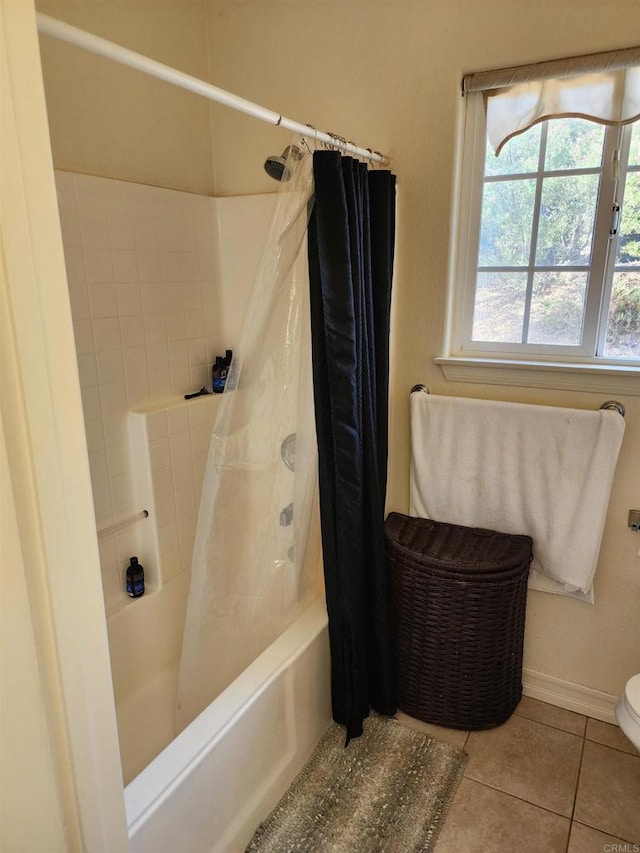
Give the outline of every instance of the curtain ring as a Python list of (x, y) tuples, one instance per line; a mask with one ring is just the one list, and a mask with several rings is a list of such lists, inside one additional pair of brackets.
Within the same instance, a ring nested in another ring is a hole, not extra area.
[[(314, 150), (317, 150), (317, 136), (318, 132), (316, 128), (311, 124), (308, 123), (306, 126), (310, 128), (313, 132), (314, 146)], [(308, 149), (308, 144), (307, 147)]]
[(339, 152), (346, 150), (346, 139), (331, 131), (327, 131), (327, 135), (331, 137), (333, 144), (326, 143), (329, 150), (333, 150)]
[[(300, 139), (301, 143), (310, 155), (312, 155), (312, 152), (308, 143), (306, 135), (301, 135)], [(305, 126), (310, 127), (312, 126), (307, 124), (308, 125)]]

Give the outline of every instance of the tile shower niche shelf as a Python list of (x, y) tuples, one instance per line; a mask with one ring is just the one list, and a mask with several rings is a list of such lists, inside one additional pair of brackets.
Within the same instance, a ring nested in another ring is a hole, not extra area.
[(224, 394), (210, 394), (193, 398), (189, 400), (185, 400), (183, 395), (176, 395), (146, 402), (130, 410), (133, 415), (147, 415), (159, 412), (173, 410), (179, 408), (187, 411), (191, 408), (209, 406), (215, 413)]
[(179, 396), (148, 402), (130, 411), (128, 417), (130, 444), (137, 505), (149, 510), (149, 517), (139, 529), (140, 549), (147, 574), (150, 593), (161, 588), (190, 569), (199, 503), (212, 429), (223, 395), (210, 395), (187, 400)]

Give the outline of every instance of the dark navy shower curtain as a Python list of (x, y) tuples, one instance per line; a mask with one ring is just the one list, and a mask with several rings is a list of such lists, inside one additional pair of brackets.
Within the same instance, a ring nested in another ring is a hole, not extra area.
[(315, 202), (309, 225), (308, 252), (309, 260), (314, 394), (319, 460), (320, 513), (331, 653), (332, 704), (334, 720), (347, 726), (347, 740), (362, 734), (362, 722), (372, 708), (383, 714), (395, 714), (395, 690), (390, 628), (390, 613), (383, 524), (386, 487), (390, 302), (395, 230), (395, 176), (388, 171), (369, 171), (364, 164), (336, 152), (324, 151), (314, 153)]

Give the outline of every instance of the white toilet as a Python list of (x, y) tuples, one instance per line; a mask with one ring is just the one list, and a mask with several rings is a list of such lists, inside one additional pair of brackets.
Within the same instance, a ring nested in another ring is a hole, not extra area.
[(617, 720), (620, 727), (624, 733), (634, 746), (640, 751), (640, 673), (629, 679), (624, 690), (617, 703), (615, 711)]

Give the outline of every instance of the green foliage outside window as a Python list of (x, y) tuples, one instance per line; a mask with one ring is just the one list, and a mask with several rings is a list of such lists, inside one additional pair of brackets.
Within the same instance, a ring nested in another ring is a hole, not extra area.
[[(509, 141), (497, 159), (490, 150), (486, 156), (473, 334), (474, 340), (485, 341), (580, 345), (589, 271), (592, 255), (597, 202), (605, 132), (603, 126), (576, 119), (561, 119), (548, 122), (545, 130), (539, 125)], [(634, 133), (619, 228), (619, 237), (604, 355), (611, 357), (640, 358), (640, 270), (625, 271), (625, 267), (640, 266), (640, 172), (633, 169), (640, 154), (639, 133)], [(529, 306), (524, 303), (529, 275)], [(536, 219), (536, 200), (540, 208)]]

